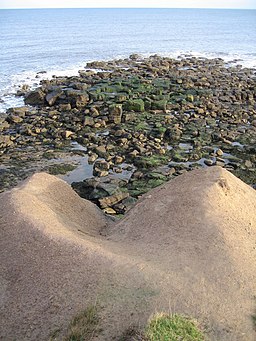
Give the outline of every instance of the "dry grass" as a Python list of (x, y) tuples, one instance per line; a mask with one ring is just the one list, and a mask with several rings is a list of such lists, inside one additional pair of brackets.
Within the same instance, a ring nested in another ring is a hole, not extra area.
[(66, 337), (65, 336), (64, 341), (88, 341), (92, 339), (92, 338), (95, 334), (97, 330), (99, 319), (97, 312), (97, 310), (95, 306), (89, 306), (88, 308), (84, 310), (74, 317), (69, 326)]

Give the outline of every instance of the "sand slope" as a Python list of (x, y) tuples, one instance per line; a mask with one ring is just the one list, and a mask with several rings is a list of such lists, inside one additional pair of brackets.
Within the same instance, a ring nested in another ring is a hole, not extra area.
[(0, 337), (4, 340), (48, 340), (50, 332), (60, 327), (64, 328), (74, 314), (96, 300), (99, 302), (102, 319), (101, 324), (104, 330), (97, 340), (113, 340), (126, 328), (133, 324), (143, 325), (151, 314), (157, 310), (169, 310), (192, 315), (209, 328), (208, 333), (212, 340), (254, 340), (256, 335), (253, 329), (252, 316), (255, 312), (256, 303), (253, 298), (256, 292), (256, 192), (219, 166), (187, 173), (144, 195), (123, 220), (116, 224), (110, 223), (101, 212), (91, 203), (78, 197), (66, 183), (52, 176), (43, 173), (34, 175), (20, 187), (0, 195), (0, 296), (1, 316)]

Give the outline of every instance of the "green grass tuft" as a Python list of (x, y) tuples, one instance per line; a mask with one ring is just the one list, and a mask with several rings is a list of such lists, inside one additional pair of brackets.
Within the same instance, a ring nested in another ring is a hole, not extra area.
[(198, 328), (193, 320), (187, 318), (181, 315), (175, 314), (171, 315), (163, 314), (157, 314), (150, 320), (148, 325), (146, 329), (146, 336), (149, 341), (204, 341), (205, 339), (202, 333)]

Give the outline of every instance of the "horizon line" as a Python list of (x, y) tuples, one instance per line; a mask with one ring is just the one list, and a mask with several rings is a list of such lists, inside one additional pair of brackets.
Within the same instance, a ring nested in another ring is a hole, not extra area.
[(211, 7), (207, 8), (203, 7), (14, 7), (10, 8), (0, 8), (0, 10), (30, 10), (51, 9), (192, 9), (219, 10), (256, 10), (256, 6), (255, 8), (242, 8), (238, 7), (234, 8), (219, 8)]

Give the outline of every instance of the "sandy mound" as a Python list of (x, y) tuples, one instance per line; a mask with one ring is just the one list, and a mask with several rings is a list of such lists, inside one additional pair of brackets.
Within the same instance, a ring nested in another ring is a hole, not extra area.
[(111, 230), (112, 239), (125, 247), (129, 241), (128, 247), (126, 252), (141, 259), (155, 268), (163, 272), (163, 277), (155, 280), (156, 287), (161, 280), (161, 285), (169, 294), (169, 304), (173, 310), (179, 309), (193, 315), (200, 316), (207, 316), (214, 328), (215, 337), (224, 341), (223, 332), (225, 328), (231, 333), (230, 340), (242, 340), (245, 334), (245, 340), (250, 340), (251, 318), (256, 305), (253, 300), (256, 290), (256, 192), (227, 171), (218, 167), (208, 169), (193, 171), (177, 178), (156, 189), (145, 195), (127, 217)]
[(252, 319), (256, 306), (253, 298), (256, 293), (256, 192), (227, 171), (217, 167), (187, 173), (146, 194), (128, 214), (125, 219), (114, 225), (110, 225), (101, 212), (92, 204), (78, 197), (66, 183), (52, 176), (45, 174), (36, 174), (20, 187), (0, 195), (0, 254), (1, 258), (0, 287), (1, 322), (0, 337), (4, 340), (48, 340), (51, 331), (65, 326), (73, 315), (97, 299), (101, 306), (102, 324), (104, 331), (97, 339), (112, 340), (131, 324), (143, 325), (151, 313), (157, 310), (169, 310), (192, 315), (209, 327), (209, 334), (212, 340), (255, 340)]

